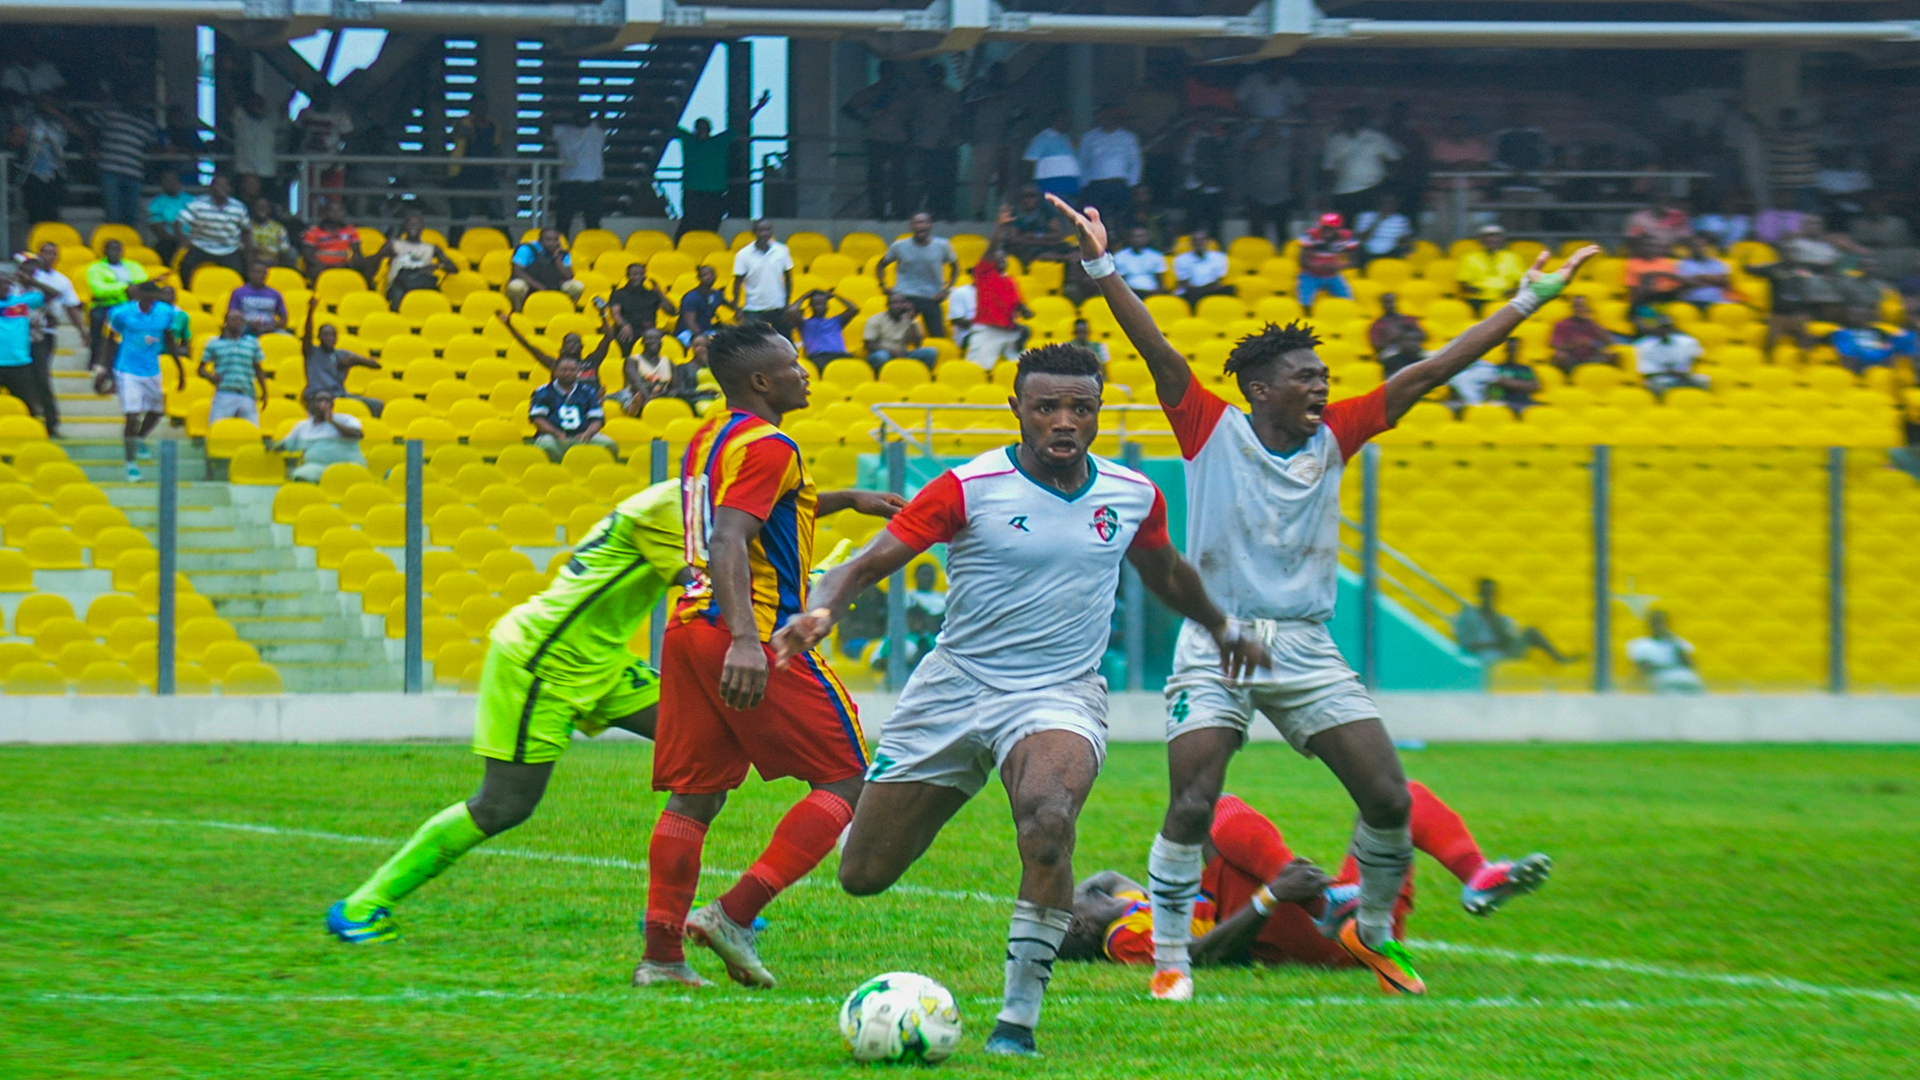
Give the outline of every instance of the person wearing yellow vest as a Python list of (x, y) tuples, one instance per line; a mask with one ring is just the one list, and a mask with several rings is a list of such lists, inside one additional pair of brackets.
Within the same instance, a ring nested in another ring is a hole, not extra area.
[(1497, 223), (1481, 226), (1478, 234), (1479, 248), (1467, 252), (1459, 259), (1455, 275), (1462, 289), (1462, 298), (1472, 304), (1477, 314), (1482, 305), (1490, 301), (1503, 301), (1514, 293), (1528, 269), (1527, 262), (1506, 246), (1507, 238), (1505, 231)]
[(120, 240), (108, 240), (102, 250), (102, 258), (91, 263), (85, 268), (85, 279), (90, 295), (88, 331), (92, 349), (89, 364), (90, 369), (102, 368), (107, 348), (104, 330), (108, 314), (115, 306), (127, 302), (129, 285), (148, 280), (148, 274), (144, 265), (124, 259), (124, 246)]

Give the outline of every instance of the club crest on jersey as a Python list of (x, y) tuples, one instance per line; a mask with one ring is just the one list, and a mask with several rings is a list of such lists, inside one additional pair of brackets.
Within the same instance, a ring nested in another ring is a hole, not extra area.
[(1320, 479), (1324, 471), (1324, 467), (1318, 456), (1300, 452), (1286, 464), (1286, 470), (1302, 483), (1312, 485)]
[(1103, 505), (1095, 510), (1090, 526), (1104, 542), (1112, 542), (1120, 531), (1119, 515), (1112, 507)]
[(1009, 526), (1018, 531), (1025, 532), (1030, 532), (1027, 525), (1028, 515), (1019, 515), (1010, 519)]

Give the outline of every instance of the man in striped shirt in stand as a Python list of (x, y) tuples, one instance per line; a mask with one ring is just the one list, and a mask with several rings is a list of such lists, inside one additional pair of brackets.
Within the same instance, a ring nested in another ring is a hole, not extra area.
[(208, 194), (187, 205), (179, 214), (176, 223), (187, 244), (187, 250), (180, 264), (180, 278), (190, 289), (194, 272), (199, 266), (211, 263), (227, 267), (244, 276), (251, 251), (251, 222), (247, 210), (232, 194), (231, 181), (225, 174), (216, 174), (208, 189)]
[(158, 129), (149, 116), (143, 115), (146, 107), (130, 96), (126, 101), (109, 104), (96, 111), (96, 163), (100, 180), (105, 221), (130, 225), (137, 224), (140, 207), (140, 188), (145, 175), (148, 148), (158, 140)]
[(261, 403), (267, 399), (267, 388), (263, 351), (256, 337), (249, 333), (245, 313), (237, 306), (230, 306), (226, 313), (221, 336), (206, 343), (198, 370), (199, 375), (214, 384), (215, 390), (210, 406), (209, 423), (230, 417), (238, 417), (258, 425), (260, 418), (253, 391), (257, 383)]

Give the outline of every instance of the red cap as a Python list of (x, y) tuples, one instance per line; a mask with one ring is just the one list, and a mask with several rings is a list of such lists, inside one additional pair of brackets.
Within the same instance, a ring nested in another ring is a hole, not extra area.
[(1343, 224), (1343, 217), (1338, 213), (1330, 212), (1322, 215), (1319, 220), (1321, 226), (1327, 228), (1340, 228)]

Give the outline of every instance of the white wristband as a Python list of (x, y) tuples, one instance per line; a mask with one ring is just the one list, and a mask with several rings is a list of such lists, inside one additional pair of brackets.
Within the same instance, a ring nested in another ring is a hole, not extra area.
[(1252, 895), (1250, 903), (1257, 913), (1264, 918), (1268, 916), (1277, 900), (1267, 886), (1263, 886)]
[(1544, 302), (1540, 296), (1527, 287), (1522, 287), (1518, 293), (1508, 301), (1509, 305), (1513, 307), (1524, 317), (1529, 317), (1541, 307)]
[(1081, 264), (1083, 269), (1090, 278), (1097, 280), (1115, 273), (1115, 262), (1109, 251), (1092, 260), (1083, 260)]

